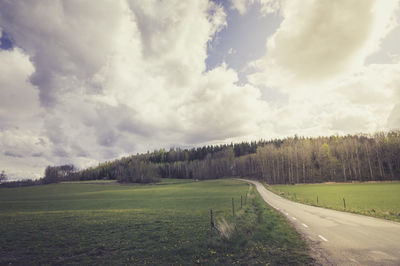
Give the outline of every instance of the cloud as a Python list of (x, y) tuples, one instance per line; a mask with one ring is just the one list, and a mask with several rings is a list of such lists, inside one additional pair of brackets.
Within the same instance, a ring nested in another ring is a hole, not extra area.
[(11, 151), (5, 151), (4, 154), (6, 156), (12, 157), (23, 158), (24, 156), (20, 154), (15, 153)]
[(33, 72), (34, 68), (26, 55), (19, 49), (12, 50), (0, 50), (0, 121), (3, 128), (15, 120), (22, 119), (27, 116), (32, 117), (33, 114), (39, 111), (38, 98), (38, 94), (34, 87), (29, 83), (28, 78)]
[(379, 1), (370, 0), (362, 1), (351, 0), (333, 1), (326, 0), (318, 1), (284, 1), (282, 5), (282, 14), (284, 19), (276, 33), (267, 40), (267, 54), (263, 58), (252, 63), (251, 66), (259, 71), (247, 77), (254, 84), (264, 84), (268, 86), (282, 88), (282, 90), (290, 90), (297, 87), (314, 85), (316, 83), (323, 84), (336, 78), (355, 71), (362, 66), (366, 57), (377, 50), (381, 40), (395, 27), (394, 17), (398, 2), (397, 0)]
[[(261, 114), (268, 110), (268, 105), (260, 100), (260, 90), (250, 85), (237, 85), (237, 73), (225, 65), (206, 72), (207, 47), (219, 31), (226, 27), (226, 14), (222, 6), (205, 1), (100, 1), (83, 3), (79, 1), (44, 1), (8, 2), (0, 3), (0, 27), (8, 32), (15, 42), (14, 57), (21, 57), (18, 65), (27, 69), (17, 69), (10, 74), (19, 75), (24, 90), (30, 88), (31, 107), (20, 115), (22, 120), (12, 120), (8, 114), (12, 107), (4, 107), (4, 118), (12, 122), (0, 132), (0, 148), (14, 154), (23, 154), (31, 170), (14, 168), (20, 163), (19, 158), (2, 155), (6, 163), (0, 166), (16, 173), (22, 173), (40, 175), (35, 165), (41, 165), (42, 169), (48, 164), (74, 163), (81, 167), (120, 156), (173, 145), (189, 145), (245, 135), (256, 129)], [(26, 122), (29, 118), (34, 125), (28, 128)], [(10, 82), (10, 78), (4, 77), (3, 82)], [(23, 91), (19, 91), (16, 95), (24, 95)]]
[[(43, 106), (52, 106), (62, 92), (72, 90), (79, 86), (79, 81), (88, 78), (98, 71), (100, 66), (106, 63), (107, 57), (111, 50), (114, 37), (113, 30), (118, 25), (121, 14), (120, 4), (110, 1), (104, 1), (100, 4), (83, 3), (78, 1), (57, 1), (49, 3), (48, 1), (21, 1), (17, 2), (7, 1), (1, 3), (1, 10), (0, 23), (11, 35), (17, 46), (22, 47), (30, 57), (35, 67), (35, 71), (31, 77), (32, 84), (38, 86), (40, 93), (40, 99)], [(109, 35), (104, 39), (104, 34)]]
[(380, 50), (382, 41), (389, 36), (397, 26), (399, 1), (370, 1), (282, 1), (280, 11), (284, 19), (276, 32), (267, 39), (267, 53), (261, 58), (249, 64), (250, 74), (246, 77), (253, 86), (277, 89), (289, 97), (288, 103), (277, 107), (275, 111), (279, 119), (272, 120), (273, 131), (283, 134), (327, 135), (337, 133), (345, 134), (349, 133), (370, 132), (400, 127), (399, 118), (397, 114), (399, 99), (396, 95), (399, 64), (391, 61), (386, 64), (366, 64), (366, 57)]
[(269, 107), (267, 103), (260, 100), (261, 93), (259, 89), (250, 85), (236, 86), (238, 79), (236, 72), (231, 69), (227, 69), (226, 65), (222, 65), (207, 73), (188, 102), (179, 109), (179, 111), (184, 119), (183, 124), (190, 133), (188, 136), (188, 143), (204, 142), (208, 140), (223, 140), (229, 137), (236, 136), (244, 136), (250, 133), (259, 131), (259, 124), (262, 120), (262, 115), (269, 112)]
[(280, 8), (281, 1), (277, 0), (231, 0), (231, 8), (238, 11), (241, 15), (243, 15), (247, 13), (249, 7), (257, 3), (260, 7), (260, 12), (263, 14), (267, 14), (277, 12)]
[[(251, 5), (261, 7), (263, 13), (280, 12), (284, 19), (274, 34), (268, 38), (266, 55), (250, 64), (255, 72), (248, 76), (249, 83), (238, 82), (238, 71), (223, 63), (212, 69), (206, 69), (207, 50), (210, 44), (227, 25), (227, 15), (222, 6), (208, 1), (135, 1), (127, 0), (86, 2), (76, 1), (42, 1), (0, 1), (0, 27), (13, 41), (13, 50), (0, 50), (0, 86), (0, 120), (0, 168), (14, 176), (41, 176), (46, 165), (72, 163), (84, 167), (125, 155), (153, 149), (265, 138), (282, 137), (295, 134), (308, 135), (367, 132), (399, 125), (398, 108), (400, 97), (398, 82), (398, 65), (364, 65), (365, 57), (380, 48), (380, 42), (396, 24), (385, 10), (394, 10), (396, 2), (361, 1), (232, 1), (233, 7), (244, 14)], [(278, 90), (284, 101), (271, 102), (274, 96), (269, 93)]]
[[(43, 158), (36, 157), (32, 159), (35, 154), (43, 154), (46, 150), (39, 138), (42, 125), (42, 118), (43, 114), (39, 102), (39, 93), (29, 81), (29, 77), (34, 71), (34, 67), (25, 52), (17, 47), (11, 50), (0, 50), (0, 151), (0, 169), (5, 170), (11, 179), (21, 177), (36, 177), (42, 173), (43, 165), (50, 162)], [(41, 161), (41, 167), (37, 166), (38, 161)]]
[(395, 102), (395, 104), (388, 117), (387, 122), (387, 128), (392, 129), (399, 129), (400, 127), (400, 64), (397, 64), (397, 68), (394, 69), (395, 73), (394, 74), (395, 79), (393, 79), (391, 83), (388, 85), (394, 92), (393, 98)]
[(350, 75), (336, 83), (319, 89), (302, 90), (289, 94), (290, 98), (288, 104), (278, 106), (275, 115), (278, 119), (273, 120), (274, 127), (274, 131), (281, 134), (290, 135), (296, 134), (316, 136), (321, 135), (339, 134), (372, 133), (382, 130), (396, 129), (400, 128), (398, 110), (398, 106), (400, 102), (399, 85), (400, 64), (375, 64), (365, 66), (359, 69), (359, 71)]

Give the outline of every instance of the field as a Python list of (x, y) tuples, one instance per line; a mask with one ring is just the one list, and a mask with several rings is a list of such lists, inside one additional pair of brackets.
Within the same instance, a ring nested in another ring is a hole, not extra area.
[[(249, 185), (236, 180), (226, 179), (220, 180), (196, 182), (188, 180), (163, 180), (161, 184), (145, 185), (120, 185), (115, 183), (89, 182), (66, 183), (18, 188), (0, 188), (0, 265), (41, 265), (46, 264), (69, 265), (75, 264), (118, 265), (130, 264), (143, 265), (186, 265), (201, 264), (205, 265), (228, 264), (263, 264), (278, 265), (283, 264), (304, 265), (312, 262), (305, 245), (295, 230), (287, 224), (286, 220), (267, 205), (253, 192), (248, 194), (247, 204), (240, 210), (240, 196), (248, 193)], [(227, 219), (227, 224), (235, 228), (229, 237), (224, 238), (216, 236), (210, 241), (210, 208), (213, 209), (216, 222), (223, 218)], [(236, 218), (232, 217), (231, 200), (234, 196), (237, 212)]]
[[(400, 221), (400, 182), (388, 182), (384, 183), (371, 183), (317, 184), (295, 185), (278, 185), (270, 186), (269, 189), (289, 199), (311, 205), (314, 205), (338, 210), (345, 211), (387, 219), (396, 221)], [(346, 209), (344, 205), (346, 203)]]

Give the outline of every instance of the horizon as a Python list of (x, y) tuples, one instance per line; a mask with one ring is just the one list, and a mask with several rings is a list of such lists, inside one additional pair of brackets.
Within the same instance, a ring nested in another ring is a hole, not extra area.
[(285, 139), (296, 135), (311, 137), (339, 135), (371, 134), (400, 129), (400, 0), (344, 1), (306, 1), (296, 2), (284, 0), (177, 1), (145, 2), (120, 0), (83, 3), (74, 2), (8, 1), (0, 2), (0, 171), (4, 170), (12, 181), (20, 177), (41, 178), (47, 165), (73, 164), (82, 168), (125, 156), (157, 149), (176, 147), (196, 147), (265, 139)]
[[(321, 138), (328, 138), (337, 137), (341, 138), (352, 137), (363, 137), (373, 139), (377, 135), (381, 134), (398, 133), (400, 132), (400, 130), (393, 130), (389, 131), (378, 131), (374, 133), (369, 133), (343, 134), (339, 134), (312, 136), (298, 136), (300, 135), (289, 136), (282, 138), (278, 138), (262, 139), (245, 141), (225, 143), (214, 143), (205, 145), (193, 146), (174, 146), (167, 148), (169, 149), (163, 148), (155, 149), (150, 151), (150, 150), (143, 152), (138, 152), (135, 154), (123, 154), (118, 157), (103, 161), (99, 161), (94, 164), (83, 167), (78, 167), (73, 164), (65, 164), (68, 165), (73, 165), (73, 172), (80, 172), (80, 171), (98, 167), (99, 166), (106, 163), (113, 163), (122, 159), (125, 158), (133, 157), (156, 153), (162, 150), (168, 153), (169, 151), (174, 150), (188, 151), (206, 147), (231, 146), (239, 145), (243, 143), (256, 143), (259, 148), (258, 144), (263, 142), (269, 144), (274, 144), (275, 141), (280, 141), (285, 142), (286, 140), (295, 139), (301, 140), (305, 139), (309, 140), (313, 140)], [(36, 180), (44, 179), (45, 175), (35, 178), (25, 177), (19, 177), (12, 179), (7, 177), (6, 182), (13, 181)], [(63, 165), (47, 165), (47, 167), (59, 167)], [(395, 181), (394, 179), (389, 182)]]

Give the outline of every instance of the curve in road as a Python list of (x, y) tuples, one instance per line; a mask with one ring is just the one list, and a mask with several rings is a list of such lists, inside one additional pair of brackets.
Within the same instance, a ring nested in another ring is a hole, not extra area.
[(305, 238), (311, 248), (312, 254), (317, 261), (324, 265), (400, 265), (400, 223), (385, 220), (366, 216), (359, 215), (327, 209), (302, 204), (285, 199), (267, 190), (260, 182), (244, 179), (239, 179), (255, 185), (260, 195), (268, 204), (287, 217), (287, 218)]

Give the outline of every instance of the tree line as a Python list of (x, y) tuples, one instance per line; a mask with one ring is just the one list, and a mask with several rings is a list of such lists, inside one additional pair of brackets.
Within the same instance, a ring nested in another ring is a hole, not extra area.
[(331, 182), (368, 181), (400, 180), (400, 131), (393, 131), (388, 133), (379, 133), (372, 135), (337, 136), (313, 138), (287, 138), (280, 146), (270, 145), (259, 148), (256, 154), (238, 158), (235, 163), (238, 176), (250, 176), (258, 179), (262, 179), (271, 184), (306, 183)]
[[(206, 146), (188, 149), (176, 148), (172, 148), (168, 150), (162, 149), (157, 150), (143, 154), (139, 154), (121, 158), (113, 161), (107, 161), (96, 166), (80, 170), (76, 169), (73, 165), (49, 166), (45, 169), (44, 183), (52, 183), (62, 181), (68, 181), (105, 179), (116, 180), (123, 182), (129, 182), (148, 183), (157, 182), (162, 178), (168, 177), (173, 178), (190, 178), (205, 179), (220, 178), (221, 170), (217, 172), (211, 171), (206, 167), (210, 168), (222, 161), (226, 161), (226, 159), (222, 159), (221, 155), (229, 153), (229, 157), (237, 157), (255, 153), (258, 147), (263, 146), (273, 141), (258, 141)], [(226, 166), (226, 162), (222, 163)]]
[(163, 149), (121, 158), (113, 161), (101, 163), (97, 166), (79, 170), (70, 165), (58, 166), (48, 166), (45, 172), (44, 183), (49, 183), (68, 180), (114, 179), (123, 182), (134, 182), (145, 183), (156, 182), (163, 178), (175, 178), (212, 179), (227, 177), (247, 177), (266, 181), (267, 183), (274, 184), (313, 183), (332, 181), (337, 182), (385, 180), (400, 180), (400, 131), (386, 132), (382, 132), (371, 135), (366, 134), (310, 138), (300, 137), (293, 137), (268, 141), (249, 142), (202, 147), (190, 149), (182, 149), (178, 148), (167, 151)]

